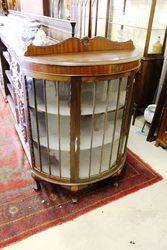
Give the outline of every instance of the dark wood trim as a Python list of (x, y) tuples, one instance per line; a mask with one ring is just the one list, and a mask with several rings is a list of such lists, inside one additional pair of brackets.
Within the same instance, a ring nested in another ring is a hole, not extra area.
[(46, 16), (50, 16), (50, 1), (48, 0), (43, 0), (43, 15)]
[(0, 39), (0, 57), (2, 69), (2, 84), (1, 82), (2, 88), (2, 92), (5, 99), (9, 93), (9, 91), (7, 87), (7, 83), (9, 82), (6, 74), (5, 71), (9, 69), (9, 65), (5, 58), (4, 59), (3, 52), (7, 50), (5, 46)]
[(80, 142), (80, 129), (81, 109), (81, 86), (82, 82), (81, 77), (72, 77), (71, 80), (71, 98), (70, 117), (70, 155), (71, 175), (71, 180), (72, 182), (76, 182), (78, 180), (79, 174), (79, 162)]
[(2, 0), (2, 10), (4, 15), (7, 16), (9, 12), (8, 9), (8, 5), (7, 0)]
[(92, 36), (92, 0), (89, 0), (89, 15), (88, 28), (88, 37), (91, 38)]

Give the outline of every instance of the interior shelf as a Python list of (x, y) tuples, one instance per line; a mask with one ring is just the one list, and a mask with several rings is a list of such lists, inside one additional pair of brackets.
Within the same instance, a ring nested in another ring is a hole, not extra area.
[[(86, 150), (90, 148), (91, 140), (90, 135), (91, 131), (88, 129), (84, 130), (81, 130), (80, 146), (80, 150)], [(96, 148), (102, 145), (103, 137), (103, 130), (101, 129), (98, 131), (93, 130), (93, 137), (92, 148)], [(70, 143), (69, 136), (67, 137), (64, 133), (64, 136), (61, 136), (60, 139), (60, 147), (62, 151), (70, 151)], [(57, 136), (54, 134), (49, 136), (49, 146), (51, 150), (59, 150), (59, 143), (58, 136)], [(108, 144), (112, 142), (112, 132), (114, 128), (114, 126), (112, 122), (108, 127), (105, 132), (105, 137), (104, 144)], [(47, 136), (41, 136), (40, 139), (40, 145), (44, 147), (46, 147), (48, 146), (47, 141)], [(115, 140), (119, 138), (119, 133), (116, 132), (115, 136)], [(38, 142), (37, 137), (33, 139), (36, 143)]]
[(30, 164), (32, 164), (31, 159), (30, 153), (29, 144), (25, 142), (23, 137), (22, 132), (21, 132), (18, 124), (15, 124), (15, 127), (20, 139), (23, 146), (25, 152)]
[[(134, 23), (130, 22), (109, 22), (110, 24), (123, 26), (132, 28), (139, 29), (147, 30), (148, 28), (148, 27), (143, 25), (139, 26), (137, 24), (135, 25)], [(161, 26), (158, 27), (158, 26), (152, 28), (152, 30), (160, 30), (164, 31), (165, 30), (165, 26), (163, 27), (162, 28), (162, 23)]]
[(5, 73), (8, 79), (11, 84), (13, 83), (11, 72), (10, 70), (5, 70)]
[[(89, 177), (89, 166), (90, 168), (90, 174), (91, 176), (95, 176), (99, 174), (99, 171), (101, 167), (101, 172), (109, 171), (109, 166), (111, 149), (111, 144), (106, 144), (103, 149), (103, 156), (102, 161), (100, 166), (101, 148), (102, 147), (99, 147), (92, 149), (91, 159), (91, 167), (90, 164), (90, 149), (84, 150), (85, 151), (80, 151), (80, 160), (79, 177), (80, 179)], [(70, 152), (61, 152), (61, 173), (62, 177), (66, 178), (70, 178), (70, 170), (69, 166), (70, 156)], [(50, 155), (50, 163), (51, 175), (57, 177), (61, 176), (60, 175), (59, 161), (56, 157), (60, 155), (57, 149), (54, 153), (51, 150)], [(42, 171), (45, 173), (49, 174), (49, 165), (48, 161), (47, 150), (42, 147), (41, 149), (42, 155), (41, 162), (42, 160)], [(112, 166), (116, 162), (119, 143), (119, 138), (116, 138), (113, 147), (113, 156), (111, 159), (111, 163), (110, 163)], [(38, 169), (39, 167), (39, 163), (40, 162), (36, 163)]]
[(11, 84), (7, 84), (8, 89), (11, 95), (11, 96), (13, 99), (14, 101), (14, 96), (12, 86)]
[[(119, 144), (119, 138), (116, 138), (114, 142), (111, 160), (111, 164), (110, 161), (111, 145), (112, 144), (108, 144), (104, 145), (103, 149), (103, 153), (102, 162), (101, 159), (101, 147), (99, 147), (95, 149), (92, 150), (91, 162), (91, 166), (90, 163), (90, 150), (81, 151), (80, 156), (80, 161), (79, 176), (81, 179), (84, 178), (88, 178), (89, 176), (89, 166), (90, 168), (90, 175), (93, 176), (98, 175), (100, 170), (100, 168), (102, 172), (109, 171), (110, 167), (109, 166), (109, 162), (111, 167), (113, 165), (114, 165), (116, 161), (117, 157), (118, 148)], [(101, 165), (100, 163), (101, 161)]]
[[(92, 115), (93, 111), (93, 106), (88, 102), (84, 102), (86, 103), (82, 103), (81, 111), (81, 115), (84, 116), (88, 115)], [(64, 100), (64, 102), (62, 101), (60, 106), (59, 113), (60, 115), (65, 116), (70, 116), (70, 108)], [(49, 103), (48, 101), (47, 106), (47, 113), (49, 114), (58, 115), (58, 109), (56, 105), (56, 101), (54, 105), (54, 102), (50, 103)], [(106, 109), (106, 102), (98, 102), (96, 105), (95, 111), (94, 114), (100, 114), (105, 113)], [(116, 104), (115, 102), (111, 102), (108, 107), (107, 112), (111, 112), (116, 110)], [(45, 105), (43, 104), (38, 104), (37, 107), (38, 112), (45, 112)], [(118, 110), (123, 109), (124, 106), (125, 105), (120, 103), (118, 107)], [(32, 105), (28, 106), (32, 109), (34, 109), (36, 108)]]

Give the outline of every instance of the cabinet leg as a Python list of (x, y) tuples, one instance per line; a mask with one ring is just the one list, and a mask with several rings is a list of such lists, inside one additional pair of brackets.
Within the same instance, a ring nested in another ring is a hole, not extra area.
[(40, 191), (41, 190), (41, 186), (40, 181), (33, 175), (35, 174), (32, 174), (32, 178), (33, 178), (35, 182), (34, 187), (33, 187), (35, 191)]
[(34, 189), (36, 191), (40, 191), (41, 189), (41, 185), (39, 181), (40, 180), (34, 179), (35, 180)]
[(74, 204), (77, 203), (79, 198), (78, 199), (77, 191), (79, 190), (79, 186), (75, 185), (77, 186), (71, 186), (71, 188), (70, 188), (72, 192), (71, 202)]
[(160, 146), (158, 145), (160, 145), (158, 141), (156, 141), (155, 146), (158, 147)]

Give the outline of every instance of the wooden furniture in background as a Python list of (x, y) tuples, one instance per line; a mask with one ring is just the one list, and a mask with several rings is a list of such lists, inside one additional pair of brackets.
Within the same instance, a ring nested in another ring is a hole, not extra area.
[(149, 55), (146, 57), (142, 57), (141, 61), (141, 65), (139, 70), (136, 75), (135, 79), (136, 79), (134, 91), (134, 106), (133, 111), (134, 109), (133, 115), (133, 119), (132, 124), (136, 123), (135, 122), (136, 116), (143, 113), (146, 107), (152, 103), (155, 97), (159, 82), (161, 74), (161, 72), (163, 64), (163, 55), (156, 55), (151, 54), (153, 55)]
[(157, 105), (151, 126), (147, 137), (147, 141), (151, 141), (150, 142), (155, 140), (157, 135), (157, 131), (160, 126), (160, 122), (162, 117), (162, 113), (165, 106), (165, 104), (167, 101), (167, 68), (164, 70), (166, 70), (164, 80), (159, 97), (157, 104)]
[(156, 146), (160, 146), (165, 147), (167, 148), (167, 104), (164, 108), (161, 121), (160, 124), (159, 131), (158, 129), (158, 134), (156, 140)]
[(166, 28), (164, 36), (162, 50), (160, 54), (157, 54), (149, 53), (149, 50), (151, 34), (153, 26), (154, 18), (156, 7), (157, 2), (156, 0), (152, 0), (152, 6), (151, 4), (150, 14), (147, 31), (146, 39), (143, 58), (142, 57), (140, 71), (137, 73), (136, 77), (136, 81), (134, 99), (134, 109), (132, 125), (134, 123), (137, 115), (143, 113), (145, 108), (155, 100), (155, 98), (156, 92), (158, 87), (163, 65), (165, 48), (167, 36), (167, 28)]
[(37, 187), (39, 188), (39, 180), (44, 180), (53, 183), (60, 184), (74, 191), (84, 187), (89, 184), (99, 181), (110, 176), (115, 176), (120, 174), (126, 159), (127, 143), (131, 117), (133, 86), (134, 75), (139, 66), (139, 55), (131, 41), (123, 43), (113, 42), (105, 38), (99, 37), (92, 39), (87, 39), (69, 38), (60, 43), (50, 46), (43, 47), (31, 45), (27, 47), (27, 51), (22, 54), (18, 53), (17, 49), (9, 42), (8, 38), (1, 32), (2, 50), (2, 61), (5, 60), (9, 67), (3, 69), (7, 78), (4, 82), (7, 98), (16, 119), (16, 129), (19, 135), (31, 166), (32, 175), (37, 182)]

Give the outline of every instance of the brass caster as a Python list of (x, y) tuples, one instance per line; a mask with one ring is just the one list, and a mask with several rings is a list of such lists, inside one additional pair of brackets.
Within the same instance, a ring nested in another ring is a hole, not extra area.
[(73, 205), (74, 204), (78, 203), (78, 199), (79, 201), (78, 197), (72, 197), (71, 202), (72, 200)]
[(159, 147), (160, 143), (156, 141), (155, 146), (158, 147)]
[(114, 187), (118, 187), (119, 185), (119, 183), (118, 182), (114, 182), (113, 185)]

